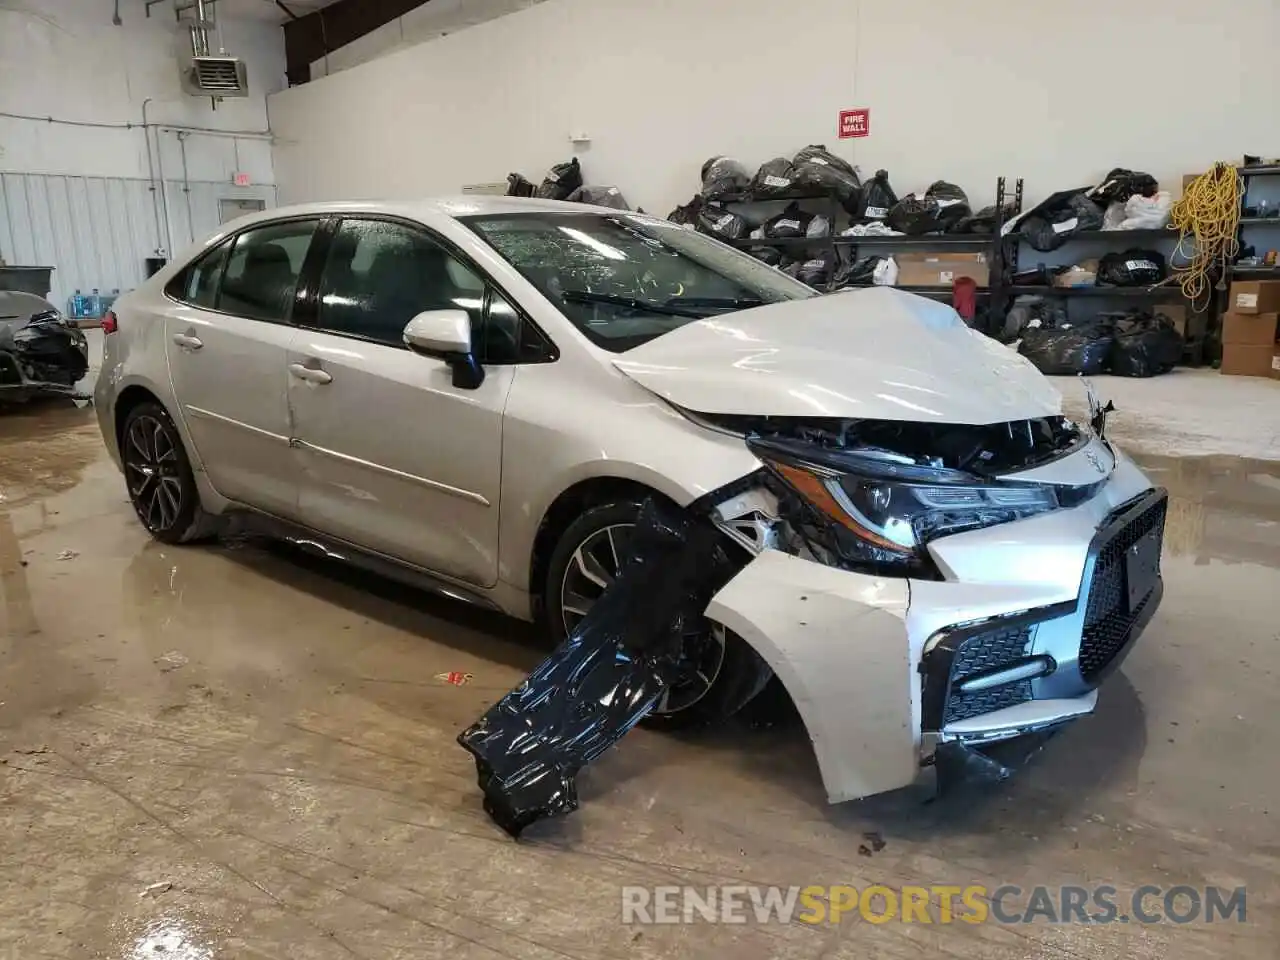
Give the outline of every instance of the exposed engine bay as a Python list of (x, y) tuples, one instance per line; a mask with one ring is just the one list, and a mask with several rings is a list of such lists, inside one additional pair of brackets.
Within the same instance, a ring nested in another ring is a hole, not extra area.
[(20, 402), (42, 396), (79, 396), (74, 387), (88, 371), (87, 343), (83, 333), (71, 324), (47, 301), (33, 295), (3, 290), (0, 294), (0, 402)]
[(707, 425), (739, 434), (764, 466), (682, 508), (650, 501), (644, 506), (623, 571), (558, 649), (457, 739), (475, 758), (486, 811), (512, 837), (542, 817), (570, 812), (577, 807), (575, 779), (580, 769), (632, 729), (680, 673), (681, 637), (723, 587), (762, 553), (786, 554), (833, 569), (898, 579), (942, 580), (926, 548), (933, 538), (1010, 522), (1089, 500), (1106, 480), (1072, 487), (1018, 479), (1017, 474), (1072, 454), (1094, 436), (1060, 416), (980, 426), (921, 424), (883, 421), (721, 416), (697, 418)]

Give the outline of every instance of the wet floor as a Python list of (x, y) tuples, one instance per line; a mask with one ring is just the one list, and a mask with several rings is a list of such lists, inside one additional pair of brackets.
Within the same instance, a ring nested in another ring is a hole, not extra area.
[[(481, 812), (471, 761), (454, 736), (543, 655), (539, 640), (523, 625), (260, 546), (169, 548), (149, 541), (130, 511), (119, 476), (104, 456), (90, 409), (49, 405), (0, 416), (0, 927), (2, 958), (388, 958), (437, 956), (531, 958), (978, 956), (998, 958), (1276, 958), (1280, 872), (1280, 770), (1273, 741), (1280, 679), (1280, 464), (1224, 459), (1145, 458), (1154, 479), (1172, 492), (1165, 556), (1166, 601), (1123, 669), (1104, 689), (1097, 714), (1067, 730), (1009, 787), (927, 804), (904, 794), (828, 807), (803, 731), (787, 723), (680, 737), (637, 731), (580, 777), (581, 811), (510, 841)], [(871, 923), (850, 911), (840, 923), (623, 925), (623, 885), (883, 885), (1114, 886), (1122, 898), (1142, 885), (1247, 888), (1246, 922), (1073, 925)], [(463, 687), (439, 679), (450, 671), (472, 675)]]

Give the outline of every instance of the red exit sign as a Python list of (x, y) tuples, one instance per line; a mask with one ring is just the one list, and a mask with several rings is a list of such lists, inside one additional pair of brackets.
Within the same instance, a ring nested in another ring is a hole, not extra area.
[(839, 138), (844, 139), (868, 137), (869, 133), (869, 108), (859, 108), (839, 111)]
[(249, 173), (245, 172), (234, 172), (232, 179), (233, 184), (238, 187), (246, 187), (251, 185), (251, 177)]

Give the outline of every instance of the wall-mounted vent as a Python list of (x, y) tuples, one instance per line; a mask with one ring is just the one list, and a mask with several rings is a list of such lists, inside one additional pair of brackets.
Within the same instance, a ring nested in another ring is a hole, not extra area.
[(243, 61), (235, 57), (221, 56), (194, 56), (183, 72), (183, 85), (186, 92), (193, 95), (215, 97), (245, 97), (249, 95), (246, 66)]

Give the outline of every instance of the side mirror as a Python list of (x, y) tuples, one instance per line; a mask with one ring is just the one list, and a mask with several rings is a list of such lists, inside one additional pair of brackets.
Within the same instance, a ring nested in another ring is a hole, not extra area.
[(443, 309), (418, 313), (404, 328), (403, 339), (407, 346), (416, 353), (442, 360), (451, 367), (454, 386), (465, 389), (477, 389), (484, 380), (484, 368), (476, 360), (472, 349), (470, 317), (464, 310)]

